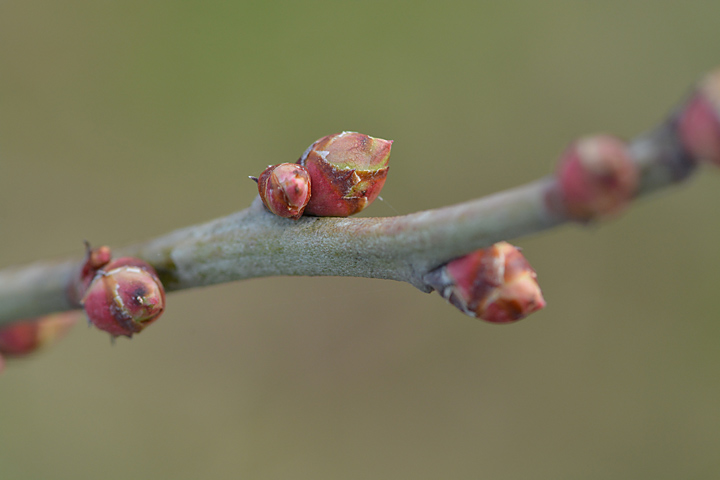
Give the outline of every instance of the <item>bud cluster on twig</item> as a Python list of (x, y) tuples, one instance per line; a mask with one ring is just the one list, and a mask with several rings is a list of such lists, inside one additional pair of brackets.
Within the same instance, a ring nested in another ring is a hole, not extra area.
[[(355, 132), (343, 132), (323, 137), (312, 144), (295, 164), (285, 163), (269, 166), (258, 178), (250, 177), (258, 182), (259, 196), (268, 210), (276, 215), (296, 220), (303, 215), (345, 217), (361, 211), (378, 196), (386, 180), (392, 142)], [(425, 280), (453, 305), (469, 315), (495, 323), (506, 323), (518, 320), (544, 307), (545, 303), (536, 280), (535, 273), (518, 249), (503, 242), (453, 260), (429, 273)]]
[[(456, 205), (394, 217), (352, 219), (340, 218), (359, 212), (376, 199), (386, 180), (392, 142), (349, 131), (327, 136), (313, 143), (296, 162), (270, 166), (257, 178), (259, 198), (250, 208), (207, 224), (186, 228), (124, 250), (124, 256), (113, 261), (109, 247), (89, 249), (83, 264), (72, 261), (0, 270), (0, 354), (24, 354), (42, 343), (49, 313), (83, 307), (91, 323), (115, 336), (132, 336), (157, 319), (164, 309), (164, 288), (175, 290), (263, 276), (280, 275), (336, 275), (391, 279), (408, 282), (425, 292), (435, 290), (466, 314), (496, 323), (512, 322), (546, 306), (532, 268), (517, 248), (503, 241), (531, 234), (569, 222), (585, 223), (623, 212), (635, 198), (686, 179), (700, 164), (720, 165), (720, 69), (706, 76), (683, 105), (659, 126), (627, 143), (610, 135), (587, 136), (572, 143), (560, 157), (554, 175), (502, 192)], [(293, 222), (277, 221), (275, 216), (297, 220)], [(165, 287), (160, 283), (156, 270), (163, 276)]]
[(312, 144), (295, 164), (284, 163), (270, 166), (257, 178), (259, 194), (265, 206), (276, 215), (297, 220), (303, 215), (345, 217), (360, 212), (377, 198), (386, 180), (391, 147), (393, 142), (354, 132), (344, 132), (323, 137)]
[[(90, 324), (108, 333), (114, 338), (120, 336), (131, 337), (159, 318), (165, 308), (165, 295), (164, 288), (152, 266), (139, 258), (123, 257), (113, 260), (110, 248), (105, 246), (92, 249), (86, 242), (86, 257), (76, 274), (72, 275), (69, 283), (66, 287), (66, 294), (70, 304), (83, 308)], [(0, 328), (0, 372), (4, 366), (3, 356), (14, 357), (24, 356), (52, 343), (62, 337), (77, 321), (81, 313), (77, 311), (68, 311), (25, 320)]]

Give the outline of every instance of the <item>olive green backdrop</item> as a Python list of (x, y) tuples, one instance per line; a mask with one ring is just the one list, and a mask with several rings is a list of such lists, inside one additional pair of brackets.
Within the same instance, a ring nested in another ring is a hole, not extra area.
[[(164, 317), (136, 339), (111, 345), (106, 335), (81, 325), (53, 349), (10, 366), (0, 378), (0, 478), (7, 479), (560, 479), (711, 479), (720, 476), (720, 326), (718, 308), (720, 174), (708, 171), (688, 184), (642, 201), (619, 219), (594, 228), (567, 227), (518, 241), (538, 271), (548, 308), (517, 325), (497, 326), (467, 318), (439, 298), (391, 281), (337, 278), (267, 278), (172, 294)], [(6, 0), (0, 3), (0, 266), (83, 253), (82, 239), (118, 247), (244, 209), (257, 193), (248, 178), (269, 164), (295, 160), (314, 139), (336, 131), (353, 130), (395, 140), (384, 202), (376, 202), (364, 215), (387, 216), (456, 203), (529, 181), (552, 171), (556, 156), (577, 136), (600, 131), (633, 137), (663, 118), (704, 72), (720, 65), (717, 22), (720, 2), (593, 2), (303, 2)]]

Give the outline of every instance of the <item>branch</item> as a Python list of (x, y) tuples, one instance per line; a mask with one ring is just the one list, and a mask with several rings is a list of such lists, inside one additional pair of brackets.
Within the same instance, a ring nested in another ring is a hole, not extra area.
[[(396, 217), (368, 218), (302, 217), (296, 221), (272, 215), (257, 198), (248, 209), (204, 224), (185, 228), (146, 242), (118, 250), (118, 254), (138, 257), (153, 265), (168, 291), (178, 290), (257, 277), (284, 275), (365, 277), (405, 281), (425, 292), (433, 291), (425, 278), (430, 271), (453, 259), (502, 240), (513, 239), (542, 231), (580, 218), (570, 213), (557, 174), (516, 188), (460, 204)], [(695, 133), (710, 129), (715, 136), (720, 129), (715, 110), (709, 120), (691, 114), (699, 99), (714, 108), (714, 90), (709, 93), (706, 87), (720, 83), (718, 73), (705, 80), (690, 101), (658, 127), (630, 142), (627, 150), (639, 177), (635, 198), (683, 180), (694, 170), (698, 160), (716, 154), (707, 151), (708, 139)], [(0, 271), (0, 325), (26, 318), (77, 308), (67, 295), (68, 284), (83, 263), (78, 259), (59, 262), (34, 264)], [(720, 139), (719, 133), (711, 142)]]

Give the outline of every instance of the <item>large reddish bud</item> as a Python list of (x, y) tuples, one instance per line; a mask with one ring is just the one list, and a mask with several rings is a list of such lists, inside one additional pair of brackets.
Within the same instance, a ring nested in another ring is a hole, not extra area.
[(289, 163), (285, 163), (277, 165), (270, 166), (257, 178), (259, 194), (266, 207), (273, 213), (279, 216), (294, 219), (298, 219), (302, 216), (303, 212), (311, 197), (311, 187), (309, 173), (303, 166)]
[(720, 166), (720, 69), (707, 75), (700, 84), (684, 107), (679, 117), (678, 124), (679, 135), (686, 149), (695, 159)]
[(20, 356), (33, 352), (62, 338), (75, 324), (82, 314), (74, 311), (48, 315), (40, 318), (22, 321), (0, 328), (0, 353), (9, 356)]
[(121, 336), (131, 337), (159, 318), (165, 307), (165, 296), (164, 289), (154, 269), (144, 261), (130, 257), (122, 257), (109, 263), (97, 272), (81, 301), (90, 322), (98, 328), (109, 333), (114, 337)]
[(360, 212), (377, 198), (386, 180), (392, 141), (385, 140), (354, 132), (343, 132), (321, 138), (310, 146), (297, 162), (308, 170), (312, 184), (312, 195), (304, 214), (319, 216), (347, 216)]
[(572, 219), (586, 221), (602, 216), (618, 213), (629, 205), (637, 189), (639, 179), (638, 168), (633, 162), (623, 141), (609, 135), (598, 135), (580, 139), (571, 145), (562, 156), (558, 166), (558, 179), (560, 198), (565, 213)]
[(426, 275), (424, 280), (452, 304), (468, 315), (494, 323), (509, 323), (521, 319), (534, 312), (544, 308), (545, 302), (536, 279), (536, 274), (519, 249), (506, 242), (500, 242), (488, 248), (479, 250), (451, 261)]

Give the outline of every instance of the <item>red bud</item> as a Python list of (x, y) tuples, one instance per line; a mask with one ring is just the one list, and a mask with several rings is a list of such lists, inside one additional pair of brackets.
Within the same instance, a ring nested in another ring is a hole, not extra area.
[(0, 353), (9, 356), (19, 356), (27, 354), (47, 345), (54, 343), (67, 333), (75, 324), (80, 315), (78, 311), (53, 314), (36, 319), (22, 321), (0, 328)]
[(164, 289), (154, 269), (144, 261), (130, 257), (123, 257), (108, 263), (103, 269), (99, 270), (89, 286), (82, 300), (83, 307), (91, 323), (114, 336), (123, 335), (129, 337), (141, 331), (161, 315), (165, 307), (165, 298)]
[(518, 249), (506, 242), (500, 242), (488, 248), (480, 250), (456, 259), (426, 275), (427, 282), (452, 304), (468, 315), (494, 323), (507, 323), (516, 321), (545, 307), (545, 302), (536, 279), (536, 273)]
[(267, 208), (273, 213), (282, 217), (294, 219), (299, 219), (309, 201), (311, 194), (310, 176), (305, 168), (296, 164), (285, 163), (277, 165), (270, 166), (258, 177), (258, 188), (261, 199)]
[(720, 69), (706, 76), (685, 106), (679, 118), (678, 127), (680, 137), (685, 147), (694, 158), (720, 166)]
[(561, 158), (558, 169), (558, 178), (563, 205), (567, 215), (577, 220), (589, 220), (599, 216), (617, 213), (628, 206), (637, 189), (638, 181), (638, 170), (629, 155), (625, 143), (614, 137), (603, 135), (598, 135), (581, 139), (571, 145)]
[(84, 295), (88, 287), (99, 270), (110, 262), (111, 258), (111, 251), (109, 247), (103, 246), (93, 249), (88, 242), (85, 242), (86, 250), (86, 257), (84, 262), (81, 267), (79, 272), (68, 286), (68, 296), (73, 303), (79, 305), (80, 301)]
[(297, 162), (308, 170), (312, 184), (312, 195), (304, 214), (319, 216), (348, 216), (359, 212), (376, 199), (386, 180), (392, 141), (384, 140), (353, 132), (344, 132), (324, 137), (312, 144)]

